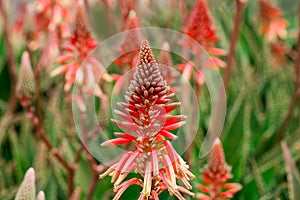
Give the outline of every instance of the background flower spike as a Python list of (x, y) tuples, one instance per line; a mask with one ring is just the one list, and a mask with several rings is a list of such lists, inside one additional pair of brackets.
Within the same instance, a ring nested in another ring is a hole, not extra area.
[(217, 138), (211, 151), (209, 155), (209, 159), (208, 164), (204, 166), (201, 170), (201, 176), (202, 184), (198, 188), (202, 193), (196, 195), (197, 199), (201, 200), (228, 199), (232, 198), (242, 187), (239, 183), (228, 183), (226, 182), (234, 176), (231, 173), (231, 168), (226, 162), (224, 152), (221, 141)]

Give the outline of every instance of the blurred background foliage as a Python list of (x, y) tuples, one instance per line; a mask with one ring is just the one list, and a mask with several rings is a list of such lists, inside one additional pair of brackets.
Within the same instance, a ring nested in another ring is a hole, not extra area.
[[(227, 95), (227, 116), (221, 139), (223, 144), (227, 162), (233, 167), (234, 182), (242, 183), (243, 188), (233, 199), (292, 199), (299, 199), (300, 183), (298, 172), (300, 164), (300, 112), (299, 101), (285, 131), (284, 139), (297, 170), (286, 170), (292, 165), (291, 159), (285, 158), (280, 143), (273, 144), (274, 138), (288, 110), (294, 90), (293, 79), (295, 62), (293, 56), (286, 56), (286, 62), (275, 67), (272, 64), (274, 57), (270, 51), (270, 47), (264, 39), (260, 32), (260, 21), (257, 0), (249, 0), (245, 6), (233, 66), (233, 72)], [(28, 168), (33, 167), (36, 173), (36, 191), (43, 190), (47, 200), (67, 199), (67, 183), (65, 170), (49, 152), (35, 135), (33, 126), (19, 104), (14, 115), (5, 126), (0, 127), (0, 199), (4, 200), (13, 199), (19, 187)], [(70, 124), (71, 117), (64, 97), (62, 77), (56, 78), (50, 78), (48, 72), (43, 72), (40, 79), (40, 85), (42, 93), (41, 114), (45, 131), (53, 144), (62, 152), (67, 161), (71, 161), (80, 145), (74, 129)], [(209, 4), (220, 41), (217, 45), (223, 49), (228, 49), (230, 34), (232, 29), (235, 6), (235, 1), (231, 0), (226, 1), (210, 0)], [(180, 11), (168, 9), (168, 2), (155, 1), (151, 3), (150, 12), (140, 12), (143, 26), (158, 26), (179, 30), (181, 26)], [(207, 88), (203, 87), (199, 104), (201, 115), (199, 123), (200, 127), (194, 143), (194, 150), (190, 165), (193, 172), (200, 178), (200, 169), (206, 161), (198, 158), (199, 151), (208, 126), (210, 114), (210, 98)], [(94, 33), (100, 41), (118, 31), (120, 15), (118, 11), (118, 4), (111, 14), (117, 23), (108, 25), (103, 5), (99, 0), (91, 10), (90, 14)], [(3, 117), (9, 103), (10, 87), (10, 78), (8, 70), (8, 64), (2, 26), (0, 32), (0, 113)], [(280, 1), (273, 1), (282, 10), (284, 18), (289, 21), (287, 39), (282, 41), (293, 53), (296, 49), (298, 26), (296, 0)], [(91, 168), (83, 155), (79, 162), (75, 180), (75, 187), (80, 189), (80, 199), (85, 199), (92, 174)], [(98, 181), (93, 199), (112, 199), (113, 192), (109, 177)], [(122, 199), (138, 199), (140, 187), (132, 186), (123, 194)], [(24, 47), (16, 40), (14, 55), (19, 64)], [(176, 199), (164, 193), (160, 199)], [(193, 1), (188, 0), (188, 9), (192, 8)], [(10, 13), (9, 17), (13, 19), (15, 13)], [(194, 185), (200, 180), (194, 179)]]

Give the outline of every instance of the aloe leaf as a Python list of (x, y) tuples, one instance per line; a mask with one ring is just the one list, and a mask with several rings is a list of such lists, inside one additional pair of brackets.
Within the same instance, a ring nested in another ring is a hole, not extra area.
[[(257, 161), (257, 165), (260, 172), (263, 173), (279, 165), (283, 162), (283, 157), (281, 153), (281, 149), (279, 144), (270, 150), (266, 152), (262, 155), (260, 157)], [(291, 148), (290, 147), (290, 151), (294, 156), (294, 160), (297, 161), (300, 159), (300, 154), (298, 153), (299, 151), (297, 148), (297, 142), (298, 144), (300, 140), (299, 137), (300, 129), (291, 134), (286, 137), (286, 141)], [(253, 180), (254, 177), (253, 174), (248, 171), (245, 176), (245, 182), (248, 183)]]

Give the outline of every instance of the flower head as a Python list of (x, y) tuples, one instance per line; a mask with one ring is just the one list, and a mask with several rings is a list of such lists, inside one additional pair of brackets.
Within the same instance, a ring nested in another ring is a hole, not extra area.
[(213, 27), (211, 18), (207, 4), (206, 0), (197, 0), (194, 5), (192, 10), (186, 22), (186, 24), (183, 29), (183, 32), (190, 37), (195, 40), (205, 48), (208, 49), (214, 46), (214, 45), (218, 40), (218, 38)]
[(42, 70), (49, 67), (54, 65), (58, 55), (63, 40), (70, 36), (69, 24), (73, 16), (70, 10), (71, 5), (73, 6), (75, 1), (77, 2), (77, 0), (71, 0), (66, 1), (62, 0), (37, 0), (34, 4), (30, 3), (25, 3), (23, 2), (19, 8), (15, 21), (13, 25), (13, 33), (17, 33), (17, 37), (24, 37), (21, 39), (17, 38), (17, 45), (19, 45), (22, 40), (26, 41), (27, 48), (31, 51), (35, 51), (38, 50), (40, 54), (39, 59), (37, 63), (37, 71)]
[(288, 23), (282, 16), (282, 14), (280, 10), (269, 2), (268, 0), (260, 0), (259, 2), (260, 10), (260, 14), (262, 22), (262, 26), (261, 28), (262, 34), (266, 37), (267, 41), (272, 42), (276, 41), (278, 36), (280, 38), (285, 38), (287, 33), (286, 31), (286, 27)]
[[(68, 39), (67, 43), (64, 48), (65, 53), (57, 59), (57, 63), (63, 64), (51, 72), (51, 76), (55, 76), (59, 74), (65, 74), (66, 83), (65, 84), (65, 91), (69, 91), (72, 85), (76, 79), (76, 75), (80, 67), (84, 60), (85, 60), (83, 68), (80, 72), (85, 74), (85, 80), (81, 80), (87, 85), (94, 87), (86, 89), (89, 91), (94, 90), (95, 95), (99, 96), (103, 95), (99, 87), (95, 82), (99, 77), (104, 68), (97, 58), (88, 54), (97, 46), (97, 42), (93, 38), (90, 29), (86, 12), (82, 4), (78, 9), (77, 12), (74, 24), (74, 29), (72, 35)], [(111, 78), (105, 72), (103, 78), (109, 81)]]
[(241, 185), (236, 183), (227, 183), (227, 181), (233, 177), (231, 173), (231, 167), (226, 163), (223, 148), (220, 140), (217, 139), (210, 153), (209, 161), (207, 165), (201, 170), (202, 174), (202, 179), (203, 185), (200, 185), (199, 188), (203, 193), (196, 194), (198, 199), (213, 200), (218, 199), (216, 200), (227, 199), (232, 198), (235, 193), (241, 189)]
[[(223, 56), (227, 53), (224, 50), (214, 47), (219, 40), (217, 36), (216, 37), (216, 32), (213, 26), (211, 16), (206, 0), (196, 0), (196, 1), (190, 14), (187, 19), (185, 24), (181, 31), (191, 38), (187, 40), (183, 39), (181, 43), (184, 48), (189, 47), (187, 48), (192, 48), (194, 54), (197, 55), (201, 53), (194, 43), (192, 43), (190, 39), (192, 39), (199, 43), (208, 53), (210, 57), (204, 64), (204, 66), (212, 68), (219, 67), (223, 68), (226, 66), (225, 62), (216, 57), (219, 56)], [(186, 63), (179, 66), (179, 70), (180, 70), (186, 73), (192, 74), (192, 69), (190, 63)], [(202, 71), (195, 74), (195, 79), (200, 86), (204, 83), (204, 77)]]
[[(125, 96), (126, 102), (119, 103), (121, 111), (115, 109), (115, 113), (122, 119), (121, 121), (113, 119), (112, 122), (121, 128), (125, 130), (125, 133), (114, 133), (118, 137), (102, 143), (102, 146), (114, 146), (126, 144), (133, 144), (134, 150), (128, 151), (122, 155), (118, 162), (108, 169), (105, 173), (99, 176), (102, 178), (111, 173), (115, 190), (117, 193), (114, 199), (118, 199), (121, 195), (130, 185), (135, 184), (140, 185), (143, 189), (139, 199), (148, 199), (146, 198), (158, 199), (158, 196), (162, 191), (167, 190), (172, 194), (182, 200), (184, 199), (181, 193), (185, 193), (192, 196), (194, 195), (189, 190), (191, 186), (188, 181), (195, 176), (188, 170), (188, 167), (183, 160), (177, 153), (168, 139), (175, 140), (178, 136), (170, 132), (184, 125), (185, 116), (181, 115), (172, 116), (170, 112), (181, 105), (178, 103), (169, 103), (174, 95), (161, 75), (149, 45), (146, 40), (142, 42), (135, 73)], [(123, 181), (131, 171), (136, 171), (143, 177), (142, 180), (134, 178), (123, 182)], [(177, 179), (181, 180), (185, 187), (177, 185)]]
[(78, 10), (75, 18), (73, 35), (71, 36), (70, 41), (71, 45), (75, 48), (73, 52), (75, 53), (76, 52), (77, 53), (76, 58), (78, 60), (83, 59), (87, 57), (88, 53), (96, 47), (97, 43), (93, 38), (91, 34), (90, 28), (89, 26), (88, 17), (84, 7), (80, 6)]
[[(48, 33), (55, 33), (57, 41), (56, 46), (59, 46), (59, 40), (69, 37), (70, 33), (68, 24), (71, 20), (71, 14), (69, 9), (74, 1), (66, 3), (65, 1), (60, 1), (54, 0), (56, 1), (46, 0), (37, 0), (36, 5), (33, 16), (33, 20), (35, 25), (32, 31), (31, 36), (31, 41), (28, 45), (30, 49), (34, 50), (42, 47), (46, 47), (44, 40)], [(28, 9), (26, 14), (31, 15), (32, 10)]]

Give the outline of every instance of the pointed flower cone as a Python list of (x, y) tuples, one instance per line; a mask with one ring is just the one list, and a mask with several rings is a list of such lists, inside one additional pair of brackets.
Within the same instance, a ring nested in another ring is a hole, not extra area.
[[(89, 53), (97, 46), (97, 42), (93, 39), (88, 21), (88, 16), (85, 9), (82, 1), (81, 0), (77, 11), (73, 28), (73, 31), (71, 35), (68, 39), (68, 41), (64, 48), (64, 53), (57, 60), (57, 62), (62, 65), (55, 69), (51, 72), (51, 76), (55, 76), (60, 74), (64, 74), (66, 82), (64, 87), (65, 91), (69, 91), (76, 79), (76, 75), (83, 61), (87, 58)], [(93, 62), (89, 62), (93, 68), (95, 73), (95, 69), (100, 67), (102, 65), (96, 64)], [(94, 79), (86, 73), (84, 77), (89, 80)], [(99, 61), (96, 62), (99, 63)]]
[[(118, 137), (104, 142), (101, 146), (112, 146), (127, 145), (131, 144), (135, 146), (134, 151), (128, 151), (121, 156), (119, 160), (100, 176), (101, 179), (110, 174), (112, 177), (116, 194), (114, 200), (119, 199), (125, 190), (131, 185), (135, 184), (140, 185), (143, 189), (140, 195), (139, 199), (158, 199), (158, 195), (167, 189), (173, 195), (182, 200), (184, 199), (183, 194), (193, 196), (194, 194), (190, 192), (191, 186), (189, 182), (194, 176), (188, 169), (189, 167), (175, 150), (169, 140), (175, 140), (179, 137), (169, 131), (177, 129), (184, 125), (186, 116), (180, 115), (171, 116), (170, 112), (180, 106), (180, 102), (169, 103), (174, 95), (161, 75), (148, 41), (144, 40), (141, 45), (138, 57), (138, 63), (133, 78), (126, 92), (125, 96), (126, 102), (122, 102), (118, 103), (120, 110), (114, 110), (115, 114), (120, 117), (121, 121), (112, 119), (113, 123), (123, 129), (124, 133), (114, 133)], [(129, 180), (124, 181), (128, 174), (135, 171), (139, 173), (142, 179), (133, 178)], [(179, 179), (185, 187), (176, 184)]]
[(205, 48), (208, 49), (214, 46), (214, 45), (218, 40), (218, 38), (213, 27), (212, 21), (206, 0), (196, 0), (196, 1), (188, 18), (183, 28), (183, 32), (193, 39), (195, 40)]
[(242, 189), (242, 185), (235, 183), (227, 183), (227, 181), (233, 177), (231, 173), (231, 167), (226, 163), (225, 158), (224, 151), (219, 137), (215, 142), (209, 156), (209, 161), (207, 165), (201, 170), (202, 175), (202, 179), (203, 185), (200, 185), (199, 188), (203, 193), (197, 194), (197, 198), (202, 200), (203, 199), (229, 199), (233, 197), (235, 193)]
[(92, 37), (90, 28), (88, 20), (88, 16), (85, 9), (83, 5), (80, 5), (78, 9), (75, 20), (73, 34), (71, 38), (71, 42), (77, 50), (79, 54), (79, 60), (82, 60), (87, 57), (88, 53), (96, 47), (97, 43)]
[[(224, 50), (214, 47), (219, 40), (217, 36), (216, 31), (213, 26), (213, 22), (209, 8), (206, 0), (196, 0), (191, 12), (183, 26), (181, 30), (186, 35), (200, 44), (208, 53), (211, 57), (208, 61), (204, 63), (204, 66), (215, 70), (217, 66), (222, 68), (226, 67), (225, 62), (215, 56), (224, 56), (225, 53)], [(193, 53), (197, 56), (202, 53), (196, 45), (189, 40), (182, 39), (181, 43), (184, 48), (192, 48)], [(201, 85), (203, 84), (203, 80), (198, 72), (195, 78), (198, 84)]]

